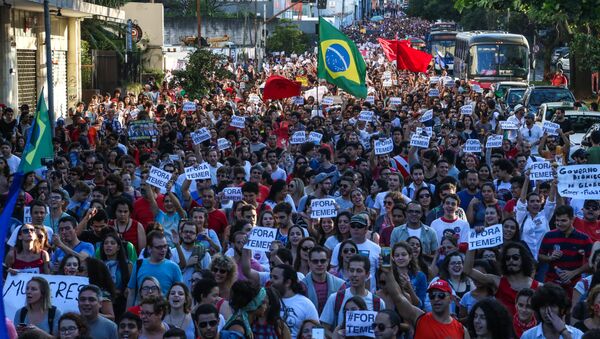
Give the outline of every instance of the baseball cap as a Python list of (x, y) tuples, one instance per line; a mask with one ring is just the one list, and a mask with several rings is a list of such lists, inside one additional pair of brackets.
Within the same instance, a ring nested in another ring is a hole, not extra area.
[(366, 226), (368, 225), (368, 218), (366, 214), (362, 213), (355, 214), (357, 215), (352, 216), (350, 223), (355, 223), (360, 224)]
[(575, 159), (577, 157), (581, 158), (586, 157), (588, 157), (588, 153), (583, 149), (579, 148), (581, 149), (576, 150), (572, 155), (572, 159)]
[(448, 293), (452, 293), (452, 290), (448, 282), (444, 280), (440, 279), (439, 279), (434, 282), (430, 284), (427, 290), (427, 292), (431, 291), (432, 290), (437, 290)]
[(535, 119), (535, 114), (533, 113), (528, 113), (526, 116), (526, 118)]

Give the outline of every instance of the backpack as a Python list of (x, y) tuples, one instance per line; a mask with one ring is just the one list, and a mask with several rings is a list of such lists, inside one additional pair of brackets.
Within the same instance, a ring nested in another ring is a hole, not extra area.
[[(338, 315), (342, 307), (342, 304), (344, 300), (345, 296), (346, 289), (340, 289), (336, 294), (336, 296), (334, 306), (334, 323), (337, 323), (337, 315)], [(373, 310), (376, 311), (380, 311), (381, 309), (381, 300), (378, 296), (373, 293), (372, 295), (373, 299)], [(337, 324), (332, 325), (337, 326)]]
[[(53, 326), (54, 320), (56, 313), (57, 307), (55, 306), (51, 306), (51, 307), (48, 311), (48, 315), (49, 333), (51, 334), (53, 331)], [(21, 310), (20, 318), (19, 319), (19, 323), (24, 323), (28, 310), (25, 306)]]

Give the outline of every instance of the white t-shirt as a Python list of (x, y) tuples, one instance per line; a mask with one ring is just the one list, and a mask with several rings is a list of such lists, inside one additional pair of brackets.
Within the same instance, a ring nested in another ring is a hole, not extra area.
[[(191, 281), (194, 270), (194, 266), (189, 266), (182, 271), (183, 279), (187, 286), (191, 286)], [(208, 269), (211, 262), (211, 258), (210, 254), (206, 250), (204, 257), (200, 259), (200, 264), (203, 269)], [(176, 248), (171, 248), (171, 255), (172, 253), (171, 261), (179, 265), (180, 261), (178, 253)], [(186, 262), (187, 262), (191, 256), (193, 251), (187, 251), (182, 245), (181, 249), (184, 255)]]
[[(368, 254), (371, 268), (370, 271), (370, 290), (375, 292), (376, 288), (376, 280), (375, 278), (379, 260), (379, 256), (381, 252), (381, 247), (373, 242), (367, 239), (366, 241), (360, 244), (356, 243), (360, 254), (364, 253)], [(340, 248), (340, 244), (337, 244), (334, 249), (332, 254), (331, 261), (331, 265), (335, 267), (339, 266), (338, 259), (338, 255)]]
[[(320, 321), (327, 324), (332, 325), (340, 325), (343, 321), (343, 317), (344, 313), (343, 311), (346, 301), (354, 296), (351, 292), (350, 288), (347, 288), (345, 291), (343, 300), (338, 315), (334, 314), (335, 308), (335, 301), (338, 293), (332, 293), (328, 298), (321, 315)], [(362, 297), (366, 304), (368, 310), (373, 311), (373, 294), (368, 291), (367, 295)], [(381, 301), (380, 310), (386, 309), (385, 304), (382, 298)], [(335, 318), (337, 315), (337, 323)]]
[(328, 237), (324, 245), (327, 248), (331, 250), (333, 250), (340, 242), (335, 235), (333, 235)]
[(468, 222), (458, 218), (454, 220), (449, 220), (442, 217), (437, 219), (432, 222), (430, 227), (436, 231), (437, 239), (441, 242), (443, 238), (444, 231), (449, 229), (459, 235), (459, 243), (466, 243), (468, 240), (468, 235), (470, 228), (470, 226)]
[(319, 317), (318, 312), (314, 304), (306, 297), (300, 294), (297, 294), (289, 298), (282, 298), (281, 318), (284, 319), (290, 330), (292, 338), (295, 338), (303, 322), (308, 319), (319, 321)]

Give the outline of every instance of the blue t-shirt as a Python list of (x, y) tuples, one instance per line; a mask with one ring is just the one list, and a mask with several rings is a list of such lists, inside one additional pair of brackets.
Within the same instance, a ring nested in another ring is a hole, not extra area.
[(178, 265), (171, 261), (172, 260), (165, 259), (161, 262), (156, 264), (150, 262), (150, 259), (143, 259), (139, 273), (137, 266), (137, 260), (134, 265), (130, 279), (127, 287), (133, 289), (139, 289), (143, 280), (146, 276), (153, 276), (159, 281), (163, 295), (167, 295), (168, 291), (175, 282), (181, 282), (183, 278), (182, 273)]
[[(94, 246), (90, 243), (81, 241), (72, 249), (77, 253), (86, 253), (90, 256), (93, 257), (95, 251)], [(64, 257), (66, 253), (61, 249), (59, 248), (53, 253), (52, 258), (52, 262), (56, 264), (60, 263)]]

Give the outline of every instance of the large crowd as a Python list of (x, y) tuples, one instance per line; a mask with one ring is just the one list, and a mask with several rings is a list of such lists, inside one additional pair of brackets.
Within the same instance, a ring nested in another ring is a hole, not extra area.
[[(310, 53), (267, 57), (261, 71), (251, 63), (224, 63), (233, 75), (228, 79), (213, 79), (213, 87), (206, 97), (190, 98), (178, 83), (152, 79), (138, 95), (116, 91), (79, 103), (54, 125), (54, 159), (45, 159), (43, 168), (26, 174), (10, 224), (4, 265), (5, 279), (28, 277), (14, 314), (7, 318), (8, 338), (179, 338), (183, 339), (272, 338), (319, 338), (320, 328), (327, 338), (348, 338), (348, 312), (375, 311), (377, 316), (362, 324), (377, 338), (597, 338), (600, 334), (600, 245), (600, 201), (561, 198), (555, 180), (530, 180), (530, 165), (543, 160), (556, 164), (600, 164), (600, 131), (591, 135), (592, 148), (570, 152), (571, 126), (561, 110), (556, 110), (557, 135), (547, 135), (520, 104), (510, 111), (494, 93), (436, 73), (418, 74), (398, 70), (386, 60), (375, 38), (424, 37), (431, 23), (415, 18), (393, 17), (378, 23), (366, 21), (344, 30), (365, 56), (369, 98), (360, 100), (316, 78), (316, 56)], [(25, 104), (16, 112), (4, 106), (0, 123), (0, 206), (4, 206), (9, 188), (23, 152), (34, 113)], [(262, 101), (261, 85), (272, 74), (305, 81), (303, 98)], [(66, 310), (52, 304), (60, 296), (48, 281), (51, 275), (68, 282), (72, 276), (89, 279), (77, 290), (77, 310)], [(246, 248), (254, 226), (275, 229), (276, 237), (264, 251)], [(502, 229), (499, 245), (480, 249), (468, 248), (469, 232), (490, 232)], [(313, 199), (333, 199), (337, 216), (314, 218)], [(394, 144), (390, 152), (376, 154), (375, 143), (390, 138)], [(503, 135), (501, 147), (485, 149), (486, 139), (493, 134)], [(210, 173), (196, 180), (184, 169), (200, 166)], [(479, 152), (466, 152), (464, 143), (477, 138), (483, 146)], [(163, 186), (150, 179), (158, 168), (168, 176)], [(428, 136), (428, 145), (411, 146), (412, 135)], [(305, 130), (308, 142), (295, 143), (290, 136)], [(197, 143), (196, 131), (205, 127), (211, 137)], [(502, 132), (501, 121), (512, 121), (519, 128)], [(364, 119), (364, 110), (373, 112), (372, 119)]]

